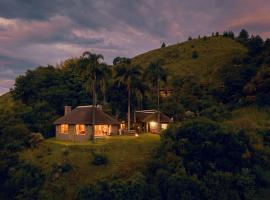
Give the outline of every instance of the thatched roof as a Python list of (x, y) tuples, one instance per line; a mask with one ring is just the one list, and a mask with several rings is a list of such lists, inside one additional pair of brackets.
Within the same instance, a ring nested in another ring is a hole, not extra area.
[[(136, 122), (146, 122), (157, 121), (158, 117), (158, 112), (155, 110), (144, 110), (140, 111), (136, 111), (135, 114), (136, 118)], [(171, 119), (166, 115), (160, 112), (160, 123), (171, 123), (172, 121), (172, 119)]]
[(60, 124), (89, 124), (89, 125), (93, 124), (92, 116), (92, 112), (95, 111), (95, 125), (118, 125), (121, 123), (109, 115), (107, 114), (101, 109), (91, 106), (78, 106), (65, 115), (66, 116), (61, 117), (54, 122), (55, 125)]

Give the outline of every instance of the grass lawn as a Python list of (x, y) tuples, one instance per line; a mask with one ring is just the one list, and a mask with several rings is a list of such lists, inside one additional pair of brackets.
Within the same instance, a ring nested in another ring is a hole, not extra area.
[[(84, 185), (107, 179), (121, 178), (125, 179), (131, 176), (136, 172), (144, 170), (154, 150), (158, 147), (160, 140), (160, 136), (151, 134), (143, 134), (138, 137), (132, 136), (116, 136), (96, 139), (94, 143), (90, 142), (78, 143), (58, 141), (53, 138), (44, 141), (38, 149), (24, 151), (21, 155), (21, 159), (27, 162), (40, 167), (46, 175), (46, 181), (43, 190), (45, 195), (49, 190), (52, 195), (47, 198), (53, 199), (62, 195), (60, 198), (73, 199), (77, 188)], [(51, 173), (53, 163), (62, 163), (64, 158), (63, 153), (65, 148), (69, 153), (66, 161), (72, 165), (72, 170), (68, 172), (60, 174), (59, 178), (52, 182)], [(91, 164), (92, 156), (92, 151), (103, 153), (108, 157), (109, 163), (104, 166), (95, 166)]]

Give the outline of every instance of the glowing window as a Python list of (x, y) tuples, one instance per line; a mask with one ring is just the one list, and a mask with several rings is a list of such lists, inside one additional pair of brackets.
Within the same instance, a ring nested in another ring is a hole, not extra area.
[(61, 124), (60, 127), (60, 133), (64, 134), (68, 134), (68, 124)]
[(77, 124), (76, 127), (76, 134), (80, 134), (84, 135), (86, 133), (85, 130), (85, 125), (79, 124)]
[(167, 129), (168, 125), (169, 124), (161, 124), (161, 128), (162, 130)]
[(109, 134), (109, 126), (107, 125), (95, 125), (95, 136), (103, 136)]

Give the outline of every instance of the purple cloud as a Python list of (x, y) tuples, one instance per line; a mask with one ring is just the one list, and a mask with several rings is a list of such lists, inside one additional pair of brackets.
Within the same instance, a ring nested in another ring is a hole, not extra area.
[(11, 87), (16, 76), (30, 69), (39, 65), (56, 64), (69, 57), (79, 56), (85, 50), (104, 54), (106, 62), (111, 63), (114, 57), (121, 56), (132, 57), (140, 53), (159, 47), (163, 41), (170, 44), (186, 40), (189, 36), (208, 35), (216, 31), (232, 30), (237, 32), (242, 28), (248, 29), (251, 33), (260, 34), (265, 38), (269, 36), (270, 31), (269, 16), (270, 2), (259, 0), (255, 1), (249, 0), (229, 0), (225, 1), (215, 0), (207, 0), (203, 1), (195, 0), (151, 0), (147, 1), (141, 0), (113, 0), (109, 1), (101, 0), (97, 1), (91, 0), (62, 0), (32, 1), (10, 0), (1, 0), (0, 6), (0, 93), (6, 92)]

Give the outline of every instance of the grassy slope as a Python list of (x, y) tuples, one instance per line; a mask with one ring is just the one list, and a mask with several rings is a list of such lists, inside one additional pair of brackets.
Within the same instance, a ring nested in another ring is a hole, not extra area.
[[(89, 142), (75, 145), (69, 142), (59, 142), (52, 139), (47, 140), (41, 145), (39, 149), (23, 151), (21, 155), (21, 158), (26, 161), (42, 168), (46, 175), (46, 183), (44, 188), (44, 192), (49, 191), (53, 196), (52, 198), (61, 195), (66, 198), (73, 199), (77, 188), (85, 184), (94, 183), (99, 180), (108, 179), (110, 180), (114, 178), (127, 178), (134, 174), (135, 172), (144, 170), (154, 149), (159, 145), (160, 139), (158, 135), (145, 134), (138, 137), (130, 136), (117, 136), (104, 139), (100, 139), (94, 144)], [(68, 158), (68, 162), (73, 166), (73, 170), (62, 175), (56, 181), (52, 181), (49, 177), (52, 164), (55, 163), (61, 163), (63, 160), (63, 156), (62, 152), (65, 147), (69, 150)], [(101, 152), (107, 155), (110, 163), (106, 166), (95, 166), (91, 164), (92, 154), (90, 153), (94, 150), (96, 152)]]
[[(164, 60), (164, 66), (168, 69), (170, 74), (173, 74), (177, 76), (194, 76), (199, 81), (203, 81), (214, 82), (218, 81), (216, 71), (225, 64), (231, 61), (234, 56), (241, 55), (245, 53), (246, 49), (239, 43), (229, 38), (221, 37), (209, 37), (205, 39), (196, 39), (179, 44), (172, 45), (165, 48), (161, 48), (154, 50), (148, 52), (137, 56), (132, 59), (135, 64), (139, 64), (145, 68), (149, 63), (160, 59)], [(197, 51), (200, 56), (196, 59), (192, 59), (192, 51)]]
[(10, 93), (6, 93), (1, 96), (0, 97), (0, 110), (9, 110), (13, 107), (14, 103), (14, 102), (12, 98)]
[(249, 107), (245, 107), (238, 109), (234, 110), (232, 113), (232, 119), (225, 122), (231, 125), (232, 125), (238, 129), (244, 129), (250, 132), (254, 132), (257, 130), (261, 130), (270, 129), (270, 108), (268, 107), (264, 107), (264, 108), (257, 106), (247, 106)]

